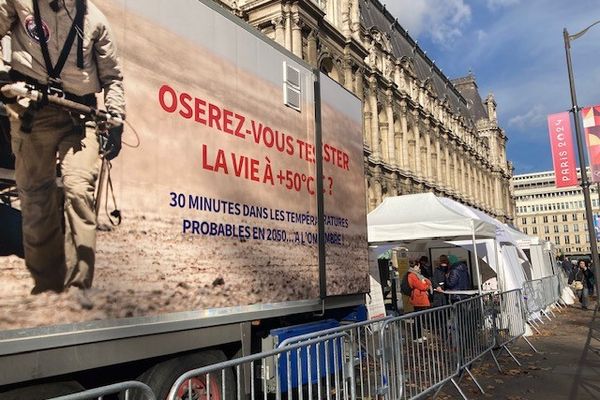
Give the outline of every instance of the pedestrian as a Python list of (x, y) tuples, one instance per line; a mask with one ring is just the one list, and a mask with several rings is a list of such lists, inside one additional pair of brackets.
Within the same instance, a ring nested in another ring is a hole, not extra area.
[(562, 262), (561, 264), (564, 271), (569, 280), (568, 284), (572, 284), (573, 269), (574, 269), (572, 264), (570, 260), (569, 260), (567, 256), (563, 256)]
[(433, 274), (432, 282), (433, 292), (433, 296), (432, 307), (438, 307), (443, 306), (448, 304), (447, 294), (443, 293), (445, 283), (446, 275), (448, 271), (449, 260), (447, 255), (443, 254), (444, 255), (440, 255), (439, 260), (438, 266), (434, 269)]
[[(61, 292), (70, 287), (77, 287), (82, 308), (93, 307), (87, 291), (92, 285), (94, 271), (97, 222), (94, 205), (94, 192), (99, 170), (101, 152), (108, 161), (118, 156), (121, 146), (122, 125), (110, 128), (108, 138), (101, 147), (95, 124), (91, 122), (84, 123), (65, 110), (31, 102), (27, 105), (13, 100), (7, 107), (11, 127), (12, 147), (15, 157), (15, 174), (22, 212), (23, 241), (26, 265), (34, 281), (32, 295), (48, 291)], [(10, 32), (12, 59), (10, 71), (4, 69), (0, 80), (24, 81), (49, 94), (60, 93), (67, 99), (96, 108), (96, 93), (103, 92), (104, 104), (109, 114), (125, 119), (125, 107), (122, 71), (111, 30), (105, 17), (89, 0), (1, 0), (0, 5), (0, 38)], [(56, 181), (57, 159), (64, 188), (64, 201), (58, 195)]]
[[(463, 291), (471, 289), (471, 282), (467, 265), (464, 261), (460, 261), (455, 255), (448, 255), (449, 263), (449, 267), (445, 282), (445, 291)], [(465, 294), (450, 294), (450, 301), (454, 302), (462, 300), (469, 296)]]
[(420, 257), (419, 262), (421, 268), (421, 272), (424, 277), (430, 280), (431, 280), (432, 276), (432, 267), (427, 256), (424, 256)]
[(589, 296), (593, 293), (595, 282), (595, 277), (593, 273), (587, 264), (585, 260), (581, 259), (578, 262), (578, 270), (574, 277), (575, 281), (581, 282), (582, 289), (578, 291), (579, 299), (583, 309), (588, 309), (589, 303)]
[[(408, 282), (411, 289), (410, 301), (415, 312), (426, 310), (430, 308), (431, 306), (429, 298), (429, 293), (431, 290), (431, 281), (422, 275), (420, 264), (418, 262), (412, 267), (408, 269)], [(413, 331), (413, 336), (416, 342), (421, 343), (427, 339), (422, 334), (422, 322), (421, 324), (422, 317), (418, 316), (414, 318)]]

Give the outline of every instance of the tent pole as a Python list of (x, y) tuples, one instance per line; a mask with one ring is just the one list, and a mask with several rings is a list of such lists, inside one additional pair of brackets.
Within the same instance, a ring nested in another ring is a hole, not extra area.
[(493, 240), (494, 244), (494, 252), (496, 267), (497, 278), (498, 284), (498, 291), (503, 292), (505, 288), (504, 275), (504, 273), (503, 268), (500, 267), (499, 262), (498, 251), (497, 240), (495, 239)]
[(477, 278), (478, 294), (481, 295), (482, 293), (481, 283), (480, 268), (478, 259), (478, 255), (475, 236), (475, 229), (473, 220), (471, 220), (472, 233), (472, 237), (474, 252), (475, 261)]

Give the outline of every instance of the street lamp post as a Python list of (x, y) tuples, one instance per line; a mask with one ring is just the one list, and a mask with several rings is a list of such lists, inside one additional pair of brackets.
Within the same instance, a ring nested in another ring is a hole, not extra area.
[[(581, 185), (584, 197), (585, 209), (593, 263), (596, 280), (596, 294), (600, 296), (600, 262), (598, 254), (597, 240), (594, 227), (592, 207), (589, 188), (590, 184), (587, 175), (586, 169), (587, 165), (585, 156), (582, 132), (581, 121), (579, 117), (579, 108), (577, 102), (570, 49), (571, 41), (575, 40), (582, 36), (592, 27), (597, 24), (600, 24), (600, 19), (574, 35), (570, 35), (565, 27), (563, 32), (570, 89), (572, 103), (572, 107), (571, 111), (573, 114), (575, 122), (575, 130), (578, 149), (578, 154), (581, 176)], [(600, 302), (597, 302), (597, 309)]]

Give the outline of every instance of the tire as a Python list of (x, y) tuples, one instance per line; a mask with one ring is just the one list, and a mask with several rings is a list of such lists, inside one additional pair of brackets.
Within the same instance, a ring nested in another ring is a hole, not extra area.
[[(178, 357), (168, 360), (155, 365), (141, 375), (138, 380), (148, 385), (154, 392), (157, 400), (166, 400), (171, 387), (178, 377), (190, 370), (222, 362), (227, 360), (223, 352), (214, 350), (209, 350)], [(230, 400), (234, 400), (236, 391), (234, 375), (232, 369), (228, 368), (225, 372), (225, 397), (223, 397), (222, 389), (221, 372), (218, 371), (210, 375), (210, 400)], [(188, 385), (188, 381), (184, 382), (178, 392), (177, 400), (205, 400), (209, 400), (206, 395), (206, 377), (196, 377), (190, 379), (192, 384), (192, 397), (190, 398), (187, 391)], [(134, 393), (130, 400), (145, 400), (140, 393)]]
[(6, 392), (0, 394), (0, 400), (21, 400), (25, 399), (32, 400), (42, 400), (83, 391), (85, 389), (78, 382), (72, 381), (68, 381), (66, 382), (59, 382), (42, 384), (16, 389)]

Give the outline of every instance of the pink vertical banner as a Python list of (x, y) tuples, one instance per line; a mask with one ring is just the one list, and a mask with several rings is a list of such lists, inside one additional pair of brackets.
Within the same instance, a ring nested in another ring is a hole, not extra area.
[(556, 187), (565, 187), (578, 185), (575, 156), (573, 145), (570, 123), (570, 116), (569, 112), (561, 112), (563, 113), (552, 114), (547, 117), (548, 123), (549, 133), (555, 176)]
[(591, 181), (596, 183), (600, 181), (600, 105), (589, 107), (582, 108), (583, 127), (584, 126), (586, 141), (591, 172)]

